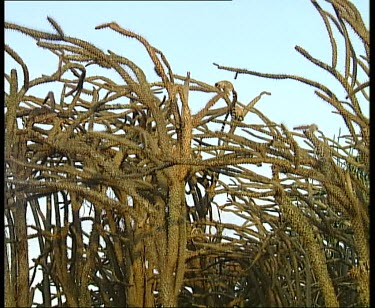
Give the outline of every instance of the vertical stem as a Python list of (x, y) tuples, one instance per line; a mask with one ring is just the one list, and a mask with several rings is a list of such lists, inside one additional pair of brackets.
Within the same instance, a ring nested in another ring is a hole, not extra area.
[[(163, 306), (170, 307), (176, 307), (178, 304), (178, 294), (181, 287), (184, 273), (186, 236), (186, 228), (182, 208), (185, 209), (182, 200), (184, 200), (184, 187), (183, 182), (174, 181), (170, 189), (169, 196), (167, 222), (167, 247), (165, 257), (165, 265), (160, 274), (161, 278), (161, 297)], [(179, 169), (178, 166), (174, 166), (176, 171)]]
[(301, 241), (305, 244), (306, 251), (311, 261), (312, 268), (320, 285), (325, 301), (325, 307), (338, 307), (339, 305), (333, 285), (333, 283), (329, 275), (323, 250), (315, 238), (315, 236), (310, 224), (294, 205), (291, 204), (279, 203), (283, 205), (284, 212), (286, 220), (290, 221), (294, 229), (298, 232), (301, 237)]
[(15, 218), (16, 247), (17, 265), (17, 278), (16, 282), (17, 286), (17, 307), (27, 307), (30, 305), (29, 298), (29, 267), (27, 235), (26, 218), (26, 201), (21, 200), (21, 202), (17, 202)]

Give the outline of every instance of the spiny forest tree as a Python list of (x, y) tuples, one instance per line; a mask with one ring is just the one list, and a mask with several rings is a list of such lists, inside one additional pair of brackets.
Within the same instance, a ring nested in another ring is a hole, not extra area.
[[(47, 17), (55, 32), (44, 32), (5, 22), (6, 31), (18, 31), (34, 39), (38, 46), (57, 56), (57, 70), (53, 73), (30, 80), (28, 67), (17, 51), (5, 44), (5, 53), (20, 65), (5, 74), (5, 229), (5, 307), (43, 306), (96, 307), (125, 307), (282, 306), (369, 306), (369, 117), (362, 111), (360, 101), (368, 102), (368, 80), (359, 80), (369, 75), (369, 34), (355, 6), (346, 0), (329, 0), (332, 10), (324, 10), (317, 1), (311, 1), (324, 22), (332, 48), (332, 63), (324, 63), (297, 45), (296, 50), (312, 63), (335, 77), (347, 94), (344, 101), (325, 85), (307, 78), (291, 75), (262, 73), (216, 64), (219, 69), (267, 78), (295, 80), (312, 86), (317, 96), (329, 104), (344, 121), (349, 133), (335, 138), (328, 137), (314, 124), (288, 129), (285, 125), (275, 123), (254, 106), (268, 91), (239, 102), (230, 82), (211, 85), (193, 78), (194, 72), (174, 73), (164, 54), (139, 35), (124, 29), (114, 22), (97, 26), (98, 31), (114, 31), (124, 38), (134, 38), (144, 47), (154, 65), (159, 80), (149, 81), (141, 68), (129, 59), (111, 50), (104, 51), (83, 40), (67, 35), (52, 18)], [(199, 112), (192, 114), (189, 107), (189, 94), (192, 90), (207, 98)], [(122, 79), (118, 83), (105, 76), (89, 74), (94, 67), (110, 69)], [(31, 89), (59, 84), (62, 92), (52, 90), (39, 97), (31, 94)], [(349, 33), (355, 33), (361, 40), (365, 54), (358, 55)], [(239, 217), (244, 224), (232, 224), (220, 219), (227, 211)], [(38, 243), (39, 255), (34, 258), (28, 257), (31, 240)], [(345, 42), (344, 54), (338, 53), (337, 39)], [(262, 124), (247, 123), (248, 114), (259, 119)], [(344, 71), (338, 68), (338, 59), (344, 59)], [(226, 107), (216, 107), (220, 100), (226, 101)], [(267, 177), (262, 169), (271, 170)]]

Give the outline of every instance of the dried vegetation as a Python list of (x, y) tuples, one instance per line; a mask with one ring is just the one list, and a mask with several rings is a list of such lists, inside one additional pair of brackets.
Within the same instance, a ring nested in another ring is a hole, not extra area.
[[(369, 33), (355, 7), (347, 0), (330, 0), (332, 11), (323, 10), (317, 1), (311, 1), (325, 24), (332, 47), (332, 63), (323, 63), (297, 45), (296, 50), (312, 63), (335, 77), (348, 95), (343, 101), (325, 85), (299, 76), (267, 74), (215, 64), (221, 69), (241, 74), (277, 79), (292, 79), (312, 86), (317, 96), (332, 106), (335, 113), (344, 120), (349, 133), (333, 139), (326, 136), (313, 124), (289, 129), (273, 121), (254, 106), (269, 92), (263, 92), (245, 102), (233, 102), (228, 93), (191, 77), (189, 72), (183, 76), (175, 74), (163, 53), (140, 36), (113, 23), (97, 26), (98, 31), (114, 31), (124, 38), (134, 38), (145, 48), (154, 65), (159, 80), (149, 82), (140, 66), (113, 51), (104, 51), (85, 41), (66, 35), (53, 19), (47, 18), (55, 30), (52, 34), (5, 22), (6, 31), (15, 30), (35, 39), (38, 46), (56, 55), (58, 64), (55, 73), (30, 80), (28, 66), (14, 49), (5, 44), (5, 52), (20, 65), (6, 74), (5, 113), (6, 146), (5, 151), (5, 307), (23, 307), (32, 305), (38, 292), (42, 294), (42, 306), (99, 307), (186, 306), (190, 307), (303, 306), (369, 306), (369, 118), (361, 109), (362, 102), (368, 103), (368, 80), (361, 81), (359, 76), (369, 77)], [(192, 114), (189, 107), (189, 94), (193, 90), (208, 97), (199, 113)], [(38, 98), (29, 92), (43, 84), (60, 84), (61, 92), (53, 90)], [(108, 77), (89, 73), (94, 66), (112, 70), (122, 79), (118, 84)], [(358, 56), (350, 35), (353, 31), (361, 40), (365, 54)], [(39, 255), (29, 261), (30, 243), (38, 246)], [(235, 215), (241, 223), (228, 223), (225, 215)], [(344, 54), (338, 53), (337, 39), (345, 42)], [(339, 56), (345, 61), (344, 71), (340, 71), (337, 64)], [(250, 124), (247, 120), (250, 114), (263, 124)], [(224, 100), (228, 107), (214, 107), (219, 100)], [(216, 130), (218, 124), (225, 124), (220, 132)]]

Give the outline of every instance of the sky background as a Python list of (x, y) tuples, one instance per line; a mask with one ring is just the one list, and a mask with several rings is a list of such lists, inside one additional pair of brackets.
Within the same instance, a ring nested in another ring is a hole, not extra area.
[[(54, 31), (45, 17), (50, 16), (58, 22), (66, 34), (86, 40), (105, 50), (110, 49), (132, 60), (146, 72), (149, 81), (157, 80), (152, 64), (143, 46), (135, 40), (121, 36), (110, 29), (95, 30), (95, 25), (115, 21), (121, 26), (143, 36), (155, 47), (162, 51), (168, 60), (175, 74), (184, 75), (190, 70), (192, 78), (213, 84), (224, 79), (232, 81), (238, 93), (239, 101), (247, 103), (263, 91), (269, 91), (273, 95), (264, 97), (255, 106), (276, 123), (282, 122), (291, 130), (294, 126), (315, 123), (328, 136), (337, 135), (339, 128), (345, 129), (343, 123), (338, 116), (331, 113), (332, 107), (315, 96), (313, 88), (291, 80), (280, 80), (264, 79), (247, 75), (239, 75), (235, 81), (233, 73), (218, 69), (211, 63), (269, 73), (285, 73), (299, 75), (328, 85), (342, 101), (346, 95), (329, 74), (314, 66), (293, 48), (297, 45), (302, 46), (312, 55), (330, 64), (331, 50), (327, 33), (320, 16), (309, 0), (234, 0), (232, 1), (5, 1), (5, 20), (11, 22), (45, 31)], [(31, 79), (46, 73), (55, 71), (57, 67), (57, 57), (48, 51), (38, 48), (33, 40), (23, 34), (7, 30), (5, 34), (5, 41), (20, 54), (29, 67)], [(369, 1), (357, 0), (353, 2), (360, 11), (367, 26), (369, 22)], [(197, 111), (208, 101), (194, 98), (190, 101), (193, 114)], [(7, 71), (16, 66), (10, 57), (5, 57), (5, 69)], [(343, 41), (338, 39), (339, 51), (343, 51)], [(325, 8), (331, 7), (324, 1), (318, 1)], [(353, 42), (361, 47), (359, 39)], [(246, 121), (251, 124), (251, 118)]]

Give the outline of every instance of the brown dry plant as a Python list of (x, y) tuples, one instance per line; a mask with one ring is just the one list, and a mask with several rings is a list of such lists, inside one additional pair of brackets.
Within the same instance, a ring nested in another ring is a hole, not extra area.
[[(57, 67), (54, 73), (31, 79), (27, 65), (17, 51), (5, 44), (5, 53), (20, 65), (5, 74), (5, 243), (5, 306), (139, 307), (270, 306), (369, 306), (369, 118), (361, 111), (360, 100), (370, 101), (367, 92), (368, 80), (359, 81), (360, 73), (368, 76), (369, 43), (368, 33), (356, 8), (349, 1), (330, 1), (334, 14), (322, 9), (317, 1), (311, 1), (326, 25), (332, 48), (332, 64), (323, 63), (297, 45), (296, 50), (313, 63), (334, 76), (347, 92), (346, 100), (340, 100), (327, 86), (302, 77), (282, 74), (276, 75), (217, 65), (219, 69), (274, 79), (293, 79), (313, 86), (317, 95), (332, 106), (344, 120), (349, 133), (330, 139), (313, 124), (297, 127), (291, 132), (285, 125), (275, 123), (254, 106), (270, 92), (264, 91), (244, 102), (231, 99), (228, 94), (211, 85), (193, 78), (193, 73), (175, 74), (165, 55), (141, 36), (113, 22), (96, 26), (97, 31), (114, 31), (124, 38), (134, 38), (144, 47), (154, 66), (158, 78), (150, 82), (142, 69), (129, 59), (111, 50), (104, 51), (85, 41), (66, 35), (56, 21), (48, 17), (55, 33), (40, 31), (5, 22), (5, 29), (20, 32), (34, 39), (39, 47), (57, 56)], [(338, 50), (332, 29), (333, 25), (345, 41), (345, 70), (341, 73), (337, 66)], [(192, 115), (189, 105), (190, 91), (198, 92), (207, 98), (201, 110)], [(351, 42), (348, 26), (361, 38), (366, 54), (358, 57)], [(109, 70), (120, 78), (120, 83), (105, 75), (92, 75), (93, 68)], [(37, 243), (38, 255), (29, 262), (30, 243)], [(34, 95), (33, 89), (51, 86), (44, 95)], [(242, 223), (229, 223), (224, 215), (235, 215)], [(263, 124), (248, 124), (249, 115)], [(36, 293), (42, 294), (42, 304), (36, 301)], [(225, 101), (225, 107), (217, 107), (220, 101)]]

